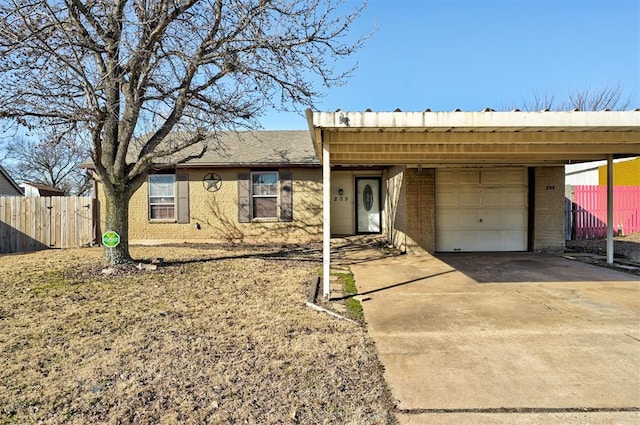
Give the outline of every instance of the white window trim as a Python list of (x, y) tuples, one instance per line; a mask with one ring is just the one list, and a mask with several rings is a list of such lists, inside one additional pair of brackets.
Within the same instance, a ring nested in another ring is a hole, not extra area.
[[(177, 191), (176, 184), (177, 180), (175, 174), (149, 174), (147, 180), (148, 188), (147, 192), (148, 212), (148, 221), (156, 223), (175, 223), (177, 220)], [(168, 176), (166, 175), (172, 176), (174, 181), (173, 182), (173, 203), (151, 203), (151, 178), (158, 176)], [(173, 218), (152, 218), (152, 205), (173, 205)]]
[[(280, 176), (279, 171), (267, 170), (269, 171), (251, 171), (250, 174), (249, 184), (250, 198), (250, 214), (252, 222), (278, 222), (280, 219)], [(253, 176), (259, 174), (266, 174), (268, 173), (275, 174), (276, 178), (276, 195), (254, 195)], [(276, 197), (276, 215), (273, 217), (255, 217), (254, 206), (253, 198), (273, 198)]]

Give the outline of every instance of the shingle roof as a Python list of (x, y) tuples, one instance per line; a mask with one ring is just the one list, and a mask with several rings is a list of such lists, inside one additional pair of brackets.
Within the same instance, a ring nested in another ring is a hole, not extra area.
[(64, 191), (55, 187), (40, 183), (32, 182), (24, 182), (23, 185), (33, 187), (39, 190), (41, 194), (44, 192), (49, 193), (53, 193), (64, 194)]
[[(203, 142), (209, 147), (202, 158), (192, 159), (181, 165), (181, 167), (190, 166), (194, 167), (217, 166), (274, 166), (278, 165), (319, 166), (319, 161), (315, 154), (309, 131), (305, 130), (296, 131), (262, 131), (222, 132), (212, 135)], [(179, 153), (182, 158), (199, 153), (202, 147), (199, 143)], [(168, 136), (164, 143), (170, 144), (190, 135), (183, 133), (175, 133)]]

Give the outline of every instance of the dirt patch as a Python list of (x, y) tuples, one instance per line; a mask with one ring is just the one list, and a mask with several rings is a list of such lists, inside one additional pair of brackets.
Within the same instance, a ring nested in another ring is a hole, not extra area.
[[(630, 235), (614, 237), (614, 258), (628, 261), (640, 265), (640, 233), (636, 233)], [(607, 243), (606, 239), (589, 239), (585, 240), (566, 241), (566, 248), (571, 252), (586, 252), (601, 255), (606, 255), (606, 247)]]
[(0, 424), (49, 423), (150, 423), (175, 424), (226, 423), (395, 423), (392, 403), (373, 344), (365, 329), (346, 321), (336, 320), (304, 306), (309, 280), (321, 270), (320, 251), (315, 246), (262, 246), (183, 245), (167, 247), (132, 247), (132, 255), (147, 262), (162, 256), (165, 264), (156, 271), (126, 269), (108, 277), (100, 273), (101, 249), (54, 250), (0, 257)]

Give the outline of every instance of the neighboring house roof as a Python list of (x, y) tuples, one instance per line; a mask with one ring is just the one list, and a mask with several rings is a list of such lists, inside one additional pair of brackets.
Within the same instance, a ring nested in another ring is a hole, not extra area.
[[(226, 167), (249, 166), (319, 166), (319, 161), (315, 154), (310, 134), (308, 130), (293, 130), (289, 131), (261, 131), (221, 132), (213, 134), (202, 142), (207, 145), (208, 149), (201, 158), (191, 159), (179, 165), (181, 168), (190, 167)], [(196, 144), (172, 156), (170, 160), (164, 160), (159, 163), (167, 163), (198, 154), (202, 148), (202, 144)], [(187, 133), (175, 133), (169, 135), (164, 143), (169, 146), (191, 135)], [(129, 155), (129, 161), (135, 161), (135, 155)]]
[(18, 196), (22, 196), (23, 193), (20, 187), (13, 179), (4, 168), (0, 164), (0, 195)]
[(29, 187), (37, 189), (39, 196), (64, 196), (64, 191), (49, 185), (31, 182), (26, 182), (19, 185), (25, 189), (25, 193), (27, 192), (27, 188)]

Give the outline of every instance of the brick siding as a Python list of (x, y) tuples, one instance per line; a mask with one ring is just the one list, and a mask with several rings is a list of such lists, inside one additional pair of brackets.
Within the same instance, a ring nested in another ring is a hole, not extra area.
[(535, 188), (534, 197), (534, 208), (533, 251), (560, 252), (564, 250), (565, 238), (565, 208), (564, 171), (564, 167), (536, 167), (534, 171), (535, 179), (533, 183)]
[(390, 243), (402, 250), (408, 252), (435, 251), (435, 169), (424, 169), (420, 172), (416, 169), (410, 169), (402, 167), (393, 167), (388, 170), (386, 179), (387, 195), (386, 201), (387, 233)]
[[(131, 198), (129, 214), (129, 243), (205, 242), (292, 243), (302, 243), (322, 240), (322, 183), (321, 170), (317, 168), (303, 168), (279, 169), (293, 173), (293, 222), (262, 222), (240, 223), (238, 219), (238, 186), (237, 177), (240, 172), (250, 173), (251, 169), (226, 169), (178, 170), (176, 174), (189, 174), (189, 193), (190, 223), (184, 223), (149, 221), (148, 200), (148, 184), (144, 183)], [(204, 189), (202, 178), (212, 170), (222, 177), (222, 186), (218, 192), (210, 192)], [(101, 208), (101, 217), (105, 217), (104, 202), (100, 202)], [(103, 199), (103, 193), (99, 184), (98, 199)]]

